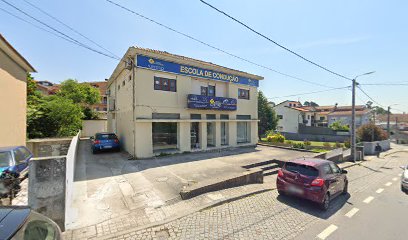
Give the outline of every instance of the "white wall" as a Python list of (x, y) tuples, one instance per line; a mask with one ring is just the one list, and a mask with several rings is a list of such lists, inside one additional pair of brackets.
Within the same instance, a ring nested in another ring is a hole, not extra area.
[(277, 115), (282, 115), (284, 119), (279, 119), (278, 123), (278, 127), (277, 129), (281, 132), (298, 133), (298, 122), (302, 120), (302, 116), (299, 116), (301, 113), (298, 111), (290, 108), (283, 105), (278, 105), (274, 108), (275, 110)]
[(82, 126), (81, 137), (90, 137), (95, 135), (96, 133), (101, 132), (106, 132), (108, 131), (107, 126), (107, 120), (83, 120), (82, 122)]

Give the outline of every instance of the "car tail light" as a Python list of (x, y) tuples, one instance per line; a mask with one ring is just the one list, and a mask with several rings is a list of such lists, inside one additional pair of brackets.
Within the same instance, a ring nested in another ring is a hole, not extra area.
[(117, 139), (113, 140), (116, 142), (114, 143), (119, 143), (119, 140)]
[(95, 144), (99, 144), (101, 142), (99, 140), (95, 140), (94, 142)]
[(283, 175), (284, 175), (282, 170), (280, 168), (278, 171), (278, 177), (283, 177)]
[(320, 187), (324, 185), (325, 182), (324, 179), (320, 178), (317, 178), (313, 180), (311, 184), (311, 186), (316, 186)]

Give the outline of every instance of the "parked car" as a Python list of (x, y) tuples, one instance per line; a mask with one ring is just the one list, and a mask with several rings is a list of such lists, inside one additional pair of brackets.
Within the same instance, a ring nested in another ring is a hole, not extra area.
[(9, 206), (5, 207), (0, 207), (0, 239), (11, 240), (58, 240), (62, 239), (61, 232), (59, 226), (54, 222), (50, 219), (34, 211), (30, 210), (30, 208), (26, 206)]
[(278, 171), (277, 184), (278, 193), (283, 195), (284, 194), (292, 195), (318, 203), (323, 210), (327, 210), (330, 205), (330, 201), (340, 194), (346, 194), (348, 191), (348, 181), (346, 175), (347, 171), (338, 167), (335, 163), (327, 160), (310, 158), (303, 158), (286, 162), (282, 168)]
[(401, 168), (405, 171), (402, 173), (401, 180), (401, 190), (405, 192), (407, 192), (408, 190), (408, 165), (406, 166), (401, 166)]
[(116, 134), (112, 133), (102, 132), (104, 133), (96, 133), (94, 137), (91, 137), (92, 143), (92, 151), (94, 154), (100, 151), (109, 150), (121, 151), (120, 150), (120, 143)]
[(4, 147), (0, 148), (0, 175), (3, 171), (8, 170), (12, 172), (17, 173), (21, 176), (20, 177), (22, 178), (26, 176), (28, 172), (28, 164), (33, 155), (26, 147), (22, 146), (14, 146), (12, 147)]

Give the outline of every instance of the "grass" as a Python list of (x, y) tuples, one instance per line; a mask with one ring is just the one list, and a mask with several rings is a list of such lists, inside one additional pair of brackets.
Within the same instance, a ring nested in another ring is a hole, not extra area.
[[(311, 145), (310, 146), (320, 147), (324, 147), (324, 145), (326, 142), (313, 141), (310, 141)], [(291, 141), (293, 143), (291, 144), (299, 143), (303, 143), (301, 144), (305, 143), (303, 141), (287, 140), (286, 139), (285, 144), (287, 141)], [(327, 142), (328, 143), (329, 143), (331, 147), (332, 146), (336, 143), (335, 142)], [(265, 141), (266, 143), (267, 139), (265, 138), (261, 138), (261, 141)]]

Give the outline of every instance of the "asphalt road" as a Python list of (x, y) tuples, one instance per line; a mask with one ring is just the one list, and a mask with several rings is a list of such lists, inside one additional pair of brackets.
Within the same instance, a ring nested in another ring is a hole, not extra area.
[(408, 160), (408, 153), (398, 153), (383, 160), (386, 165), (381, 167), (377, 166), (372, 168), (373, 171), (380, 171), (386, 175), (374, 184), (367, 184), (367, 188), (363, 189), (352, 194), (343, 208), (331, 217), (325, 220), (321, 220), (312, 225), (303, 233), (298, 235), (296, 239), (303, 239), (354, 240), (352, 239), (389, 240), (408, 239), (408, 229), (407, 225), (408, 217), (408, 195), (400, 190), (400, 175), (402, 171), (397, 165), (407, 164)]

